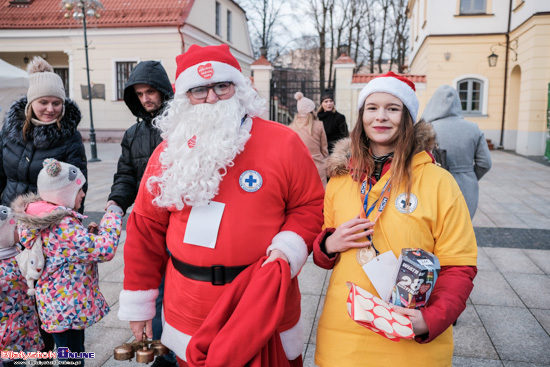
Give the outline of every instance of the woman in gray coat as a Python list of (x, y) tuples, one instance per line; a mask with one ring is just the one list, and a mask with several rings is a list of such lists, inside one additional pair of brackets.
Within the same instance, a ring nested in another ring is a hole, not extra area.
[(463, 119), (459, 95), (453, 87), (446, 85), (442, 85), (436, 90), (426, 106), (423, 115), (424, 121), (432, 123), (439, 147), (446, 150), (446, 157), (449, 170), (457, 182), (466, 200), (471, 219), (477, 210), (479, 192), (478, 181), (491, 167), (491, 158), (487, 143), (483, 133), (475, 123)]

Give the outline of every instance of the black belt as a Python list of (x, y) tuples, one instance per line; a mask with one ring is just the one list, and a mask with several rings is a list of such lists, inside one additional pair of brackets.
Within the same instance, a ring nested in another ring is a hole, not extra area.
[(232, 282), (240, 273), (242, 271), (248, 267), (248, 265), (238, 266), (231, 266), (215, 265), (207, 267), (197, 266), (185, 263), (171, 256), (171, 259), (174, 267), (179, 273), (188, 278), (200, 281), (210, 282), (214, 285), (223, 285)]

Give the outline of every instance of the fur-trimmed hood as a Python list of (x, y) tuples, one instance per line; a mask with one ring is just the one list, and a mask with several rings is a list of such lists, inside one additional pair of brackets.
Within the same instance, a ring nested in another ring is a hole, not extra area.
[(50, 205), (51, 210), (46, 211), (39, 215), (27, 214), (27, 207), (31, 204), (43, 201), (37, 194), (29, 193), (29, 194), (18, 196), (13, 202), (11, 206), (19, 225), (20, 224), (29, 229), (36, 229), (38, 230), (46, 228), (50, 226), (59, 224), (65, 217), (70, 216), (78, 217), (78, 214), (71, 209), (52, 204)]
[[(336, 141), (333, 152), (327, 159), (327, 175), (330, 177), (334, 177), (344, 175), (349, 173), (349, 164), (351, 156), (351, 138), (346, 138)], [(416, 145), (415, 154), (425, 150), (431, 152), (435, 146), (435, 132), (432, 125), (423, 121), (419, 121), (415, 126), (415, 135)]]
[[(65, 99), (64, 114), (60, 122), (61, 127), (59, 130), (56, 124), (37, 126), (33, 126), (31, 132), (31, 139), (36, 147), (40, 149), (46, 149), (64, 144), (66, 140), (73, 136), (81, 119), (81, 113), (77, 105), (71, 99)], [(25, 110), (27, 103), (27, 98), (23, 97), (12, 104), (6, 116), (2, 130), (2, 138), (20, 143), (24, 142), (22, 131), (26, 117)]]

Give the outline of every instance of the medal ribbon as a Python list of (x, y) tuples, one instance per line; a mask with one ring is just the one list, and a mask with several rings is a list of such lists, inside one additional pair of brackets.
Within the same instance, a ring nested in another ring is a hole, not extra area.
[[(391, 178), (386, 182), (380, 195), (370, 207), (368, 207), (368, 197), (370, 193), (372, 188), (372, 184), (368, 177), (363, 182), (361, 188), (361, 198), (363, 202), (363, 209), (360, 214), (360, 218), (368, 218), (369, 216), (375, 208), (378, 202), (380, 201), (377, 212), (375, 214), (373, 222), (376, 223), (386, 205), (389, 200), (391, 189)], [(367, 237), (375, 251), (376, 255), (379, 255), (379, 252), (373, 244), (371, 236), (367, 236)], [(369, 190), (365, 193), (367, 182), (368, 180)]]

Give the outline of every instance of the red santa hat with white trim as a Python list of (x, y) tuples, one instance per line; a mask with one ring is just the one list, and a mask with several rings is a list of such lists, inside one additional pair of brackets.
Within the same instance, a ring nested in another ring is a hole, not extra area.
[(415, 85), (411, 80), (403, 76), (398, 75), (390, 71), (390, 72), (378, 76), (370, 81), (360, 92), (358, 98), (358, 111), (362, 107), (367, 97), (371, 94), (379, 92), (388, 93), (400, 99), (409, 111), (414, 124), (417, 122), (417, 117), (419, 106), (419, 102), (415, 92)]
[(177, 66), (176, 75), (175, 89), (181, 93), (185, 93), (192, 88), (219, 82), (233, 82), (237, 87), (245, 85), (245, 78), (243, 75), (239, 64), (235, 57), (231, 54), (229, 46), (225, 44), (214, 46), (207, 46), (203, 47), (196, 45), (191, 45), (189, 49), (184, 53), (176, 57), (176, 62)]

